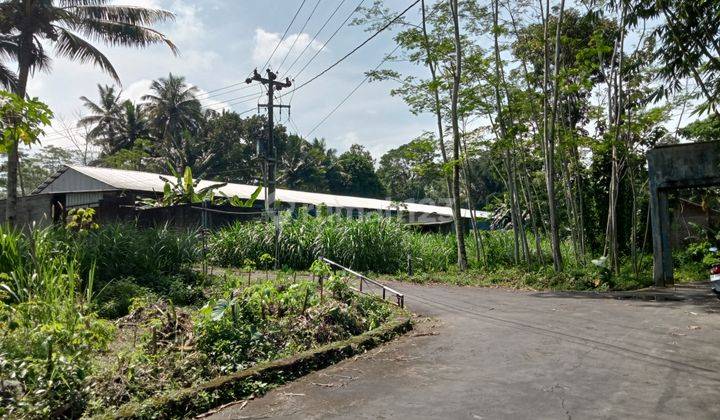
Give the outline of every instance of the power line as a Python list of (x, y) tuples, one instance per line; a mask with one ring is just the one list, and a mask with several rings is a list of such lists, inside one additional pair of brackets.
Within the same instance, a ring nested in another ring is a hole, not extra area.
[[(282, 36), (274, 48), (271, 54), (261, 68), (265, 68), (272, 58), (283, 41), (304, 5), (307, 0), (303, 0), (294, 15), (290, 22), (286, 28)], [(248, 88), (243, 80), (223, 87), (218, 88), (208, 91), (200, 95), (207, 95), (201, 99), (205, 99), (216, 96), (221, 96), (230, 92), (219, 93), (215, 93), (232, 88), (236, 86), (243, 85), (242, 87), (231, 90), (234, 91), (239, 91)], [(317, 8), (317, 3), (315, 7)]]
[[(329, 118), (367, 81), (371, 77), (369, 72), (337, 105), (316, 124), (307, 134), (309, 136), (321, 125)], [(381, 61), (372, 71), (377, 71), (397, 50), (401, 46), (398, 44), (389, 54), (384, 57)]]
[(290, 94), (295, 91), (300, 89), (322, 76), (341, 63), (389, 27), (398, 20), (413, 7), (418, 4), (421, 0), (416, 0), (404, 10), (388, 22), (382, 27), (365, 40), (350, 51), (341, 58), (325, 69), (316, 75), (300, 85), (282, 95), (283, 96)]
[(314, 60), (319, 54), (335, 36), (341, 29), (345, 27), (345, 25), (349, 20), (356, 12), (364, 2), (366, 0), (361, 0), (358, 4), (338, 27), (323, 45), (323, 48), (317, 50), (307, 63), (301, 68), (295, 76), (296, 77), (303, 73), (303, 72)]
[(314, 7), (311, 11), (301, 29), (297, 33), (291, 45), (280, 64), (277, 68), (277, 72), (280, 73), (280, 69), (284, 64), (287, 59), (294, 48), (299, 38), (302, 34), (310, 20), (314, 14), (317, 8), (322, 0), (317, 0), (317, 1)]
[(281, 44), (297, 17), (299, 13), (305, 4), (306, 0), (302, 0), (300, 5), (294, 15), (291, 21), (286, 28), (282, 36), (276, 45), (271, 54), (261, 68), (266, 68), (268, 64)]
[(286, 72), (286, 73), (290, 73), (291, 70), (312, 44), (317, 38), (341, 7), (345, 2), (347, 0), (341, 0), (339, 4), (325, 21), (324, 23), (309, 42), (300, 53), (293, 61), (290, 65)]

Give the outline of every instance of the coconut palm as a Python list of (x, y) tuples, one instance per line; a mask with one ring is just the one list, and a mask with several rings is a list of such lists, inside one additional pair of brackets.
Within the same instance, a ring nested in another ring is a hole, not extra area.
[(114, 87), (98, 85), (99, 100), (97, 103), (89, 99), (85, 95), (80, 97), (84, 107), (88, 109), (89, 114), (78, 121), (78, 126), (91, 129), (87, 134), (87, 139), (101, 146), (104, 154), (110, 154), (117, 148), (117, 143), (121, 142), (119, 135), (119, 126), (123, 117), (119, 94), (116, 94)]
[[(111, 5), (109, 0), (5, 0), (0, 5), (0, 33), (3, 37), (0, 43), (0, 57), (8, 57), (18, 63), (17, 80), (14, 91), (19, 97), (25, 97), (28, 79), (34, 71), (48, 65), (49, 61), (42, 45), (53, 46), (56, 55), (80, 62), (95, 64), (119, 82), (119, 76), (108, 58), (88, 40), (101, 41), (114, 46), (144, 47), (152, 44), (165, 43), (176, 53), (175, 45), (161, 33), (151, 28), (152, 24), (172, 19), (173, 15), (167, 11), (130, 6)], [(8, 194), (6, 218), (12, 223), (16, 213), (16, 193), (18, 158), (18, 146), (16, 142), (8, 150)]]
[(136, 140), (149, 137), (148, 123), (144, 112), (141, 105), (134, 103), (129, 100), (125, 100), (122, 105), (122, 118), (118, 127), (121, 135), (122, 143), (118, 145), (118, 148), (128, 148), (133, 146)]
[(156, 139), (160, 141), (159, 147), (164, 151), (165, 159), (180, 173), (190, 164), (192, 136), (196, 134), (202, 123), (203, 119), (202, 107), (196, 96), (198, 90), (194, 87), (186, 84), (184, 77), (169, 74), (168, 78), (161, 78), (152, 82), (151, 87), (152, 93), (143, 97), (151, 128)]

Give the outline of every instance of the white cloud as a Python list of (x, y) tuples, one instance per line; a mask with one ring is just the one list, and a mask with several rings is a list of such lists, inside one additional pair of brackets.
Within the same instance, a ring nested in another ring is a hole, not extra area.
[(259, 27), (255, 31), (255, 41), (252, 56), (253, 63), (257, 66), (264, 64), (277, 46), (277, 48), (270, 62), (270, 66), (275, 67), (279, 65), (287, 54), (288, 56), (284, 65), (289, 66), (300, 53), (309, 45), (308, 51), (314, 51), (323, 50), (324, 44), (312, 38), (308, 33), (292, 34), (288, 35), (278, 46), (282, 34), (276, 33), (268, 32)]
[(339, 142), (342, 146), (340, 149), (341, 152), (347, 150), (354, 144), (360, 144), (360, 140), (358, 135), (356, 131), (351, 131), (346, 133), (339, 138)]
[(148, 79), (141, 79), (130, 84), (123, 88), (121, 95), (122, 99), (128, 99), (134, 102), (141, 102), (141, 97), (149, 93), (152, 80)]
[(176, 17), (175, 21), (169, 34), (170, 38), (177, 44), (199, 44), (203, 39), (206, 32), (204, 25), (198, 14), (200, 8), (196, 5), (190, 5), (180, 0), (176, 0), (171, 3), (170, 9), (175, 13)]

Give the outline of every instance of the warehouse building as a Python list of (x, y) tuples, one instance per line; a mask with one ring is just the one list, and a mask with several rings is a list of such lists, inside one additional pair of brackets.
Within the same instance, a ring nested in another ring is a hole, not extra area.
[[(30, 196), (19, 198), (18, 221), (20, 225), (42, 225), (61, 220), (68, 209), (86, 207), (96, 208), (96, 219), (101, 222), (135, 219), (148, 224), (165, 222), (178, 226), (196, 226), (200, 224), (200, 208), (198, 204), (146, 209), (139, 208), (136, 204), (139, 199), (161, 197), (167, 175), (145, 172), (95, 167), (69, 165), (64, 167), (35, 189)], [(277, 189), (276, 196), (283, 209), (294, 211), (302, 207), (314, 214), (321, 208), (329, 213), (338, 213), (351, 217), (359, 217), (371, 213), (402, 217), (407, 223), (425, 226), (449, 226), (452, 222), (452, 211), (450, 207), (408, 202), (399, 203), (385, 200), (307, 192), (284, 189)], [(243, 220), (258, 217), (264, 205), (262, 192), (251, 209), (224, 206), (212, 206), (208, 212), (212, 215), (211, 227), (225, 224), (234, 220)], [(246, 200), (256, 191), (257, 186), (229, 183), (216, 190), (219, 194)], [(477, 219), (490, 218), (489, 212), (473, 212)], [(462, 208), (461, 213), (464, 220), (471, 220), (471, 211)], [(218, 182), (201, 180), (197, 188), (203, 188)], [(5, 203), (0, 206), (0, 215), (4, 219)]]

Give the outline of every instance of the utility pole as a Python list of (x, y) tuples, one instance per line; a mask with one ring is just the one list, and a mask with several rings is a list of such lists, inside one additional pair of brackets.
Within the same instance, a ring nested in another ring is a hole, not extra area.
[(267, 86), (268, 98), (267, 103), (257, 105), (260, 107), (264, 107), (268, 109), (268, 131), (265, 148), (261, 148), (265, 166), (264, 170), (266, 178), (266, 191), (265, 210), (269, 215), (271, 211), (276, 212), (276, 181), (277, 149), (275, 146), (273, 134), (274, 130), (274, 108), (290, 108), (290, 105), (274, 105), (274, 92), (291, 86), (290, 80), (286, 78), (285, 82), (280, 82), (276, 81), (277, 75), (267, 68), (267, 78), (262, 77), (255, 68), (252, 77), (246, 79), (247, 84), (258, 81)]
[(274, 142), (274, 109), (290, 108), (290, 105), (274, 105), (274, 92), (292, 86), (290, 81), (287, 77), (285, 82), (276, 81), (278, 75), (267, 68), (267, 78), (262, 77), (255, 68), (252, 77), (246, 79), (247, 84), (257, 81), (267, 86), (268, 99), (266, 104), (258, 104), (258, 106), (267, 108), (268, 112), (268, 131), (265, 148), (261, 148), (264, 161), (264, 178), (266, 195), (265, 200), (265, 213), (268, 217), (272, 214), (275, 226), (274, 244), (275, 250), (275, 268), (278, 268), (279, 260), (279, 237), (280, 231), (278, 210), (276, 204), (276, 181), (277, 149)]

